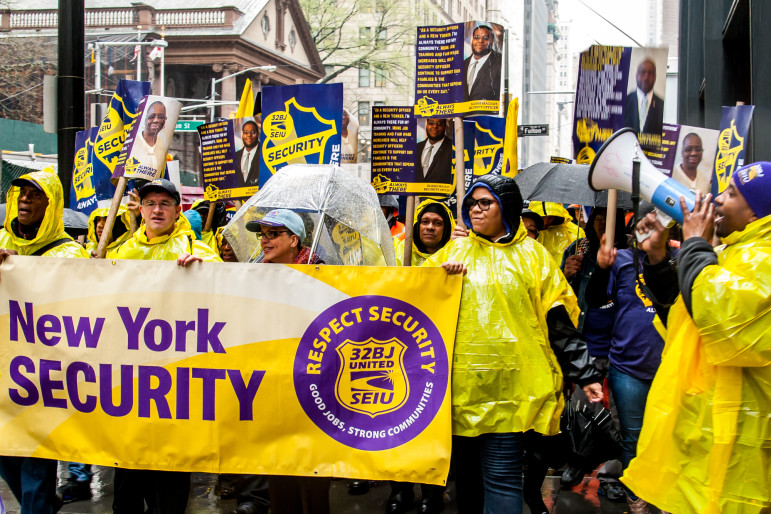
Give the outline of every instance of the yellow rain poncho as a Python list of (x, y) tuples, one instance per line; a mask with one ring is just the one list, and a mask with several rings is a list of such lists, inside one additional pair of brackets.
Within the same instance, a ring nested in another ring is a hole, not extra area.
[(116, 259), (159, 260), (175, 260), (184, 253), (192, 254), (207, 262), (221, 262), (220, 257), (206, 244), (199, 240), (195, 240), (194, 234), (186, 217), (180, 214), (174, 226), (174, 230), (171, 234), (147, 240), (144, 221), (130, 239), (113, 252), (108, 253), (107, 258)]
[(577, 239), (586, 237), (584, 230), (571, 221), (571, 215), (562, 204), (550, 202), (531, 201), (529, 205), (530, 210), (542, 216), (554, 216), (562, 218), (563, 222), (540, 231), (537, 240), (547, 249), (554, 260), (560, 265), (562, 261), (564, 252), (571, 243)]
[[(420, 203), (416, 209), (413, 222), (414, 226), (413, 231), (413, 239), (419, 237), (417, 224), (421, 212), (429, 205), (436, 204), (442, 207), (446, 212), (450, 221), (450, 226), (449, 230), (452, 231), (455, 221), (451, 210), (443, 203), (431, 199), (427, 199)], [(413, 241), (412, 247), (411, 266), (421, 266), (432, 254), (421, 252)], [(395, 257), (398, 266), (403, 266), (404, 262), (404, 247), (405, 243), (404, 238), (394, 237)]]
[[(108, 251), (117, 248), (131, 237), (130, 226), (130, 217), (132, 214), (125, 205), (120, 205), (113, 229), (113, 238), (108, 244), (106, 248)], [(87, 252), (95, 251), (99, 242), (96, 233), (96, 219), (109, 216), (109, 207), (98, 208), (91, 212), (88, 223), (88, 230), (86, 248)]]
[(675, 513), (771, 513), (771, 216), (767, 216), (722, 239), (727, 246), (718, 248), (718, 265), (705, 266), (692, 285), (692, 318), (681, 296), (668, 315), (665, 351), (648, 397), (637, 453), (622, 479), (636, 494), (660, 508)]
[(39, 229), (35, 237), (29, 241), (17, 235), (15, 228), (18, 215), (18, 200), (20, 188), (16, 186), (11, 186), (7, 194), (6, 214), (4, 229), (0, 235), (0, 248), (16, 251), (19, 255), (31, 255), (54, 241), (66, 238), (68, 241), (45, 252), (43, 256), (48, 257), (85, 258), (89, 256), (82, 246), (76, 242), (64, 231), (63, 214), (63, 190), (58, 177), (50, 167), (46, 169), (23, 175), (19, 178), (32, 181), (43, 189), (49, 201), (48, 205)]
[(563, 383), (560, 366), (549, 342), (546, 317), (549, 310), (562, 304), (575, 325), (579, 312), (575, 295), (557, 266), (542, 245), (527, 237), (524, 225), (520, 223), (513, 240), (508, 243), (493, 243), (471, 232), (469, 237), (452, 241), (426, 261), (426, 266), (437, 266), (446, 261), (460, 261), (468, 267), (468, 273), (464, 278), (452, 369), (452, 399), (453, 433), (462, 436), (476, 436), (486, 433), (522, 432), (532, 429), (547, 436), (557, 434), (564, 401), (561, 391)]

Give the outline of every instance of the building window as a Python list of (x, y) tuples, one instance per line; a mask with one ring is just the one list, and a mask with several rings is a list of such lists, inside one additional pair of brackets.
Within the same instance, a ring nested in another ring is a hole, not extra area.
[(370, 103), (367, 101), (359, 101), (358, 104), (358, 114), (360, 128), (362, 126), (370, 126)]
[(361, 44), (362, 43), (370, 41), (371, 37), (372, 30), (371, 27), (360, 27), (359, 32), (359, 36)]
[(359, 87), (370, 87), (370, 75), (369, 64), (364, 63), (359, 68)]
[(267, 14), (264, 14), (261, 23), (262, 30), (265, 36), (269, 33), (271, 27), (270, 24), (270, 20)]
[(334, 65), (324, 65), (325, 70), (325, 74), (328, 75), (334, 72)]
[(374, 86), (380, 88), (385, 87), (386, 79), (385, 71), (384, 67), (380, 66), (376, 66), (374, 70)]
[(293, 51), (296, 45), (296, 34), (293, 26), (289, 34), (288, 39), (289, 45), (292, 51)]
[(385, 101), (374, 101), (373, 106), (385, 106)]
[(376, 42), (375, 42), (377, 47), (381, 48), (385, 46), (387, 37), (387, 30), (386, 28), (382, 28), (377, 32)]

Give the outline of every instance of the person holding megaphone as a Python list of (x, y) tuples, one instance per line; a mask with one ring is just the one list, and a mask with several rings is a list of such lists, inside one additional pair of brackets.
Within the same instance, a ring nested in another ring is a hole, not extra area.
[[(771, 469), (769, 465), (771, 399), (771, 162), (758, 162), (736, 170), (726, 190), (711, 203), (711, 194), (702, 199), (698, 193), (692, 210), (680, 199), (683, 222), (683, 242), (675, 264), (660, 247), (667, 231), (652, 214), (644, 219), (639, 230), (652, 235), (642, 244), (648, 249), (643, 268), (644, 280), (658, 303), (672, 306), (660, 314), (665, 326), (666, 351), (649, 393), (636, 458), (632, 461), (621, 480), (639, 496), (665, 510), (680, 513), (730, 512), (755, 513), (771, 511)], [(713, 230), (723, 244), (712, 249)]]

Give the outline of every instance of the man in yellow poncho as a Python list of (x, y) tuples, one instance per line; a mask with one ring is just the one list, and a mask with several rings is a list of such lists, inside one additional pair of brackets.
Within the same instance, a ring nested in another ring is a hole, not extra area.
[(452, 368), (452, 389), (453, 452), (455, 460), (459, 512), (501, 512), (516, 514), (522, 512), (522, 467), (525, 431), (531, 430), (547, 435), (557, 434), (564, 401), (562, 393), (563, 373), (582, 388), (593, 401), (601, 401), (600, 376), (575, 326), (579, 311), (575, 296), (556, 263), (541, 244), (528, 237), (520, 219), (522, 200), (516, 183), (510, 178), (489, 174), (481, 177), (472, 184), (463, 202), (463, 222), (472, 229), (468, 236), (454, 240), (426, 261), (425, 265), (440, 265), (449, 273), (469, 272), (464, 278)]
[[(644, 267), (645, 280), (659, 302), (668, 303), (677, 298), (666, 317), (666, 344), (662, 360), (649, 394), (636, 455), (621, 480), (647, 501), (672, 513), (735, 513), (758, 514), (771, 511), (771, 162), (760, 162), (736, 170), (727, 189), (711, 205), (709, 194), (703, 203), (698, 200), (692, 214), (684, 207), (683, 241), (675, 270), (662, 255), (649, 255)], [(647, 226), (655, 228), (650, 240), (662, 237), (664, 230), (654, 218), (647, 218)], [(724, 245), (711, 249), (713, 224)]]
[[(7, 211), (3, 230), (0, 234), (0, 263), (9, 255), (75, 258), (88, 258), (86, 251), (64, 231), (63, 214), (63, 193), (61, 183), (51, 167), (44, 170), (23, 175), (13, 181), (7, 195)], [(57, 462), (53, 460), (25, 457), (2, 456), (0, 460), (0, 473), (21, 505), (22, 512), (39, 513), (43, 514), (57, 512), (62, 502), (56, 497)]]
[[(455, 222), (451, 210), (444, 204), (436, 200), (428, 199), (419, 204), (415, 211), (413, 230), (413, 242), (411, 260), (411, 266), (419, 266), (433, 254), (442, 248), (449, 242)], [(397, 237), (394, 242), (397, 264), (403, 266), (404, 254), (404, 240)]]
[(550, 202), (531, 201), (529, 205), (530, 210), (542, 216), (543, 220), (544, 228), (539, 231), (538, 240), (548, 251), (558, 265), (562, 263), (563, 255), (566, 248), (575, 240), (586, 237), (584, 230), (571, 221), (572, 217), (562, 204)]
[[(156, 179), (142, 186), (139, 192), (142, 223), (131, 238), (114, 251), (108, 254), (108, 258), (147, 260), (176, 260), (179, 266), (188, 266), (197, 261), (222, 261), (208, 245), (196, 239), (185, 216), (181, 215), (180, 196), (173, 183), (164, 179)], [(115, 468), (113, 512), (142, 512), (147, 502), (149, 512), (180, 513), (185, 511), (190, 491), (190, 473)]]

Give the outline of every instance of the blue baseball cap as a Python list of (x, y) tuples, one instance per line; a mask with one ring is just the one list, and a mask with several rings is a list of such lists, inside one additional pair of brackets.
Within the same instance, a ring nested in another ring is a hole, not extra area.
[(285, 227), (300, 238), (301, 242), (305, 237), (305, 227), (302, 218), (294, 212), (288, 209), (276, 209), (267, 213), (261, 220), (251, 221), (246, 223), (246, 229), (253, 232), (259, 232), (261, 225), (276, 227)]

